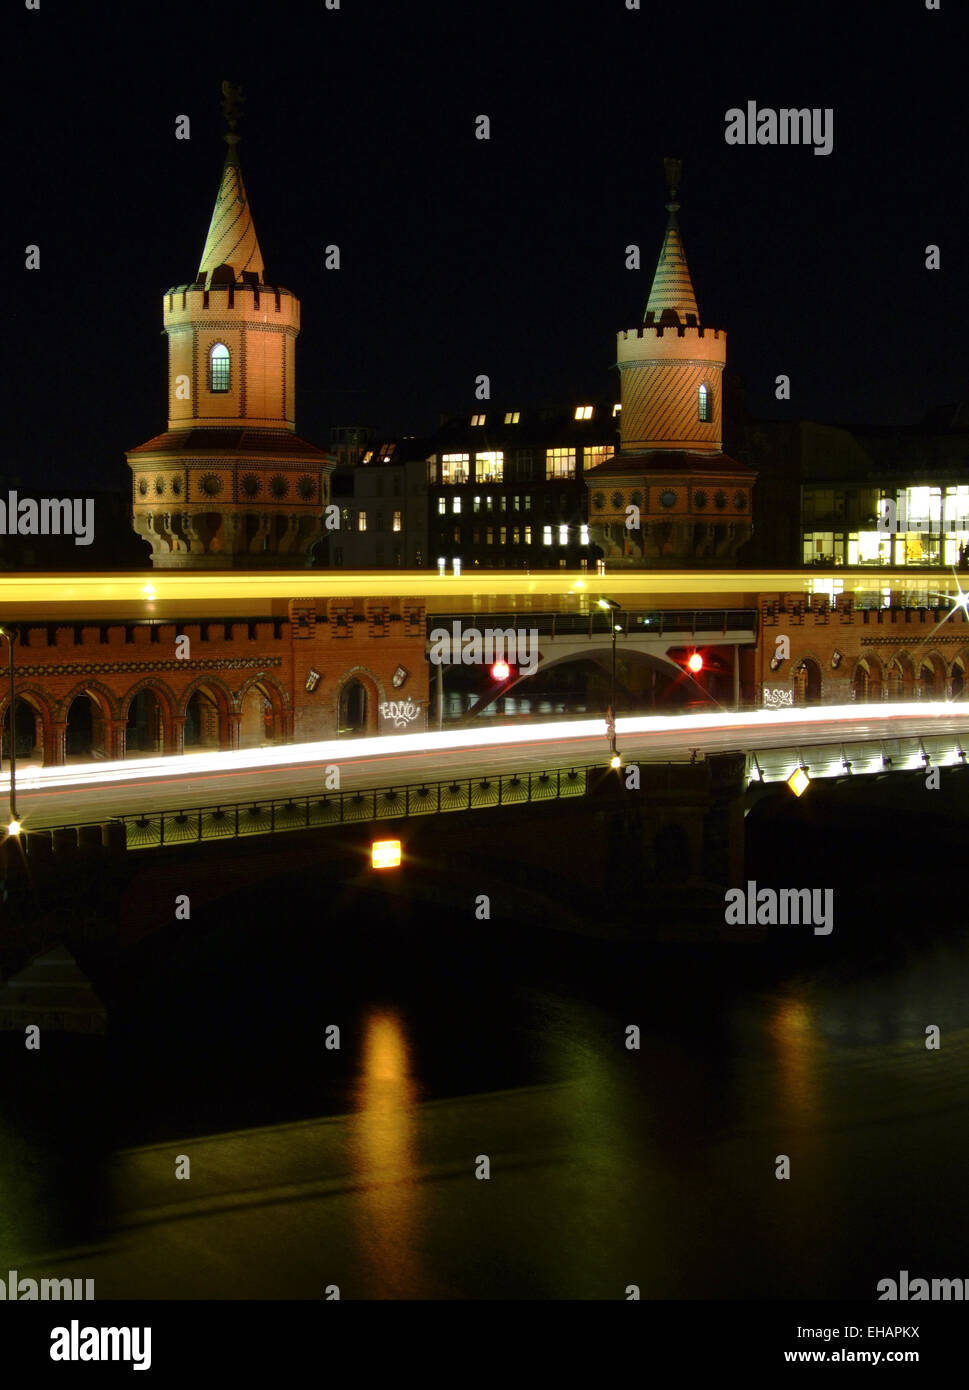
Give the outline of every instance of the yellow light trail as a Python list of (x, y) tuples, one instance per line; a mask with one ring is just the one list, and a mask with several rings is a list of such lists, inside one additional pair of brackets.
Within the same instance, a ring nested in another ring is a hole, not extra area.
[(762, 594), (888, 592), (924, 596), (928, 608), (930, 592), (959, 595), (958, 580), (936, 569), (900, 570), (845, 569), (830, 570), (622, 571), (600, 575), (571, 571), (473, 571), (442, 577), (431, 571), (332, 571), (298, 570), (279, 572), (157, 572), (85, 574), (6, 574), (0, 577), (0, 616), (40, 616), (31, 610), (76, 611), (119, 616), (122, 609), (134, 616), (161, 616), (161, 608), (184, 612), (188, 604), (216, 613), (221, 609), (298, 598), (423, 598), (432, 611), (479, 604), (534, 607), (544, 602), (583, 608), (601, 596), (690, 607), (731, 595), (754, 603)]

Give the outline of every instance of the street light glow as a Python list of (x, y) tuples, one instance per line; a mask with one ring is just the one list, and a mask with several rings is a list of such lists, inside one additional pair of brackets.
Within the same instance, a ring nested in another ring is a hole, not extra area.
[(401, 840), (383, 840), (372, 842), (371, 849), (371, 866), (376, 869), (385, 869), (401, 866)]

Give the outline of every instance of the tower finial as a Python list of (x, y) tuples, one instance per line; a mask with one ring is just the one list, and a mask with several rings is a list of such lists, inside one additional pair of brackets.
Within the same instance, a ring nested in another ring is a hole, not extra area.
[(677, 199), (682, 176), (682, 161), (678, 159), (664, 158), (664, 167), (669, 199), (665, 207), (669, 212), (674, 213), (680, 209)]
[(240, 137), (236, 132), (238, 122), (244, 114), (241, 109), (245, 99), (241, 86), (227, 81), (222, 82), (222, 94), (221, 109), (227, 125), (227, 130), (224, 138), (231, 148), (239, 142)]

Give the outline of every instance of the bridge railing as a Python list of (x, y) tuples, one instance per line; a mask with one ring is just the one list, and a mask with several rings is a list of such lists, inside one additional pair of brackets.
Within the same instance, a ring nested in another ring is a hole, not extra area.
[(600, 610), (581, 613), (513, 612), (509, 613), (429, 615), (427, 619), (428, 637), (436, 629), (444, 629), (450, 634), (452, 623), (458, 622), (463, 629), (496, 629), (537, 630), (541, 635), (552, 637), (610, 635), (613, 623), (627, 636), (663, 636), (671, 634), (726, 633), (739, 631), (757, 633), (758, 612), (753, 609), (731, 610), (620, 610), (613, 615)]
[(551, 800), (585, 795), (589, 770), (602, 768), (602, 762), (578, 767), (468, 778), (253, 801), (185, 810), (123, 815), (113, 819), (124, 825), (126, 848), (139, 849), (338, 825)]

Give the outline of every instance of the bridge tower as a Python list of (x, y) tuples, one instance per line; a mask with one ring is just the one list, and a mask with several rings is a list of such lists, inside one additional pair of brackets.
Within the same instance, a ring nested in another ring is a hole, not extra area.
[(617, 334), (617, 359), (621, 388), (620, 445), (617, 455), (585, 474), (590, 494), (590, 537), (601, 547), (608, 565), (629, 567), (721, 565), (732, 560), (738, 548), (751, 535), (751, 497), (755, 473), (722, 453), (722, 378), (726, 357), (726, 333), (702, 323), (677, 219), (681, 161), (664, 161), (668, 186), (667, 225), (642, 325)]
[(169, 345), (168, 430), (125, 454), (133, 476), (133, 526), (151, 545), (154, 568), (304, 568), (309, 550), (322, 533), (322, 510), (329, 501), (329, 479), (336, 461), (295, 434), (295, 344), (300, 326), (300, 302), (288, 289), (269, 283), (242, 177), (238, 151), (242, 92), (230, 83), (222, 83), (227, 154), (197, 277), (191, 284), (176, 285), (163, 296), (163, 319)]

